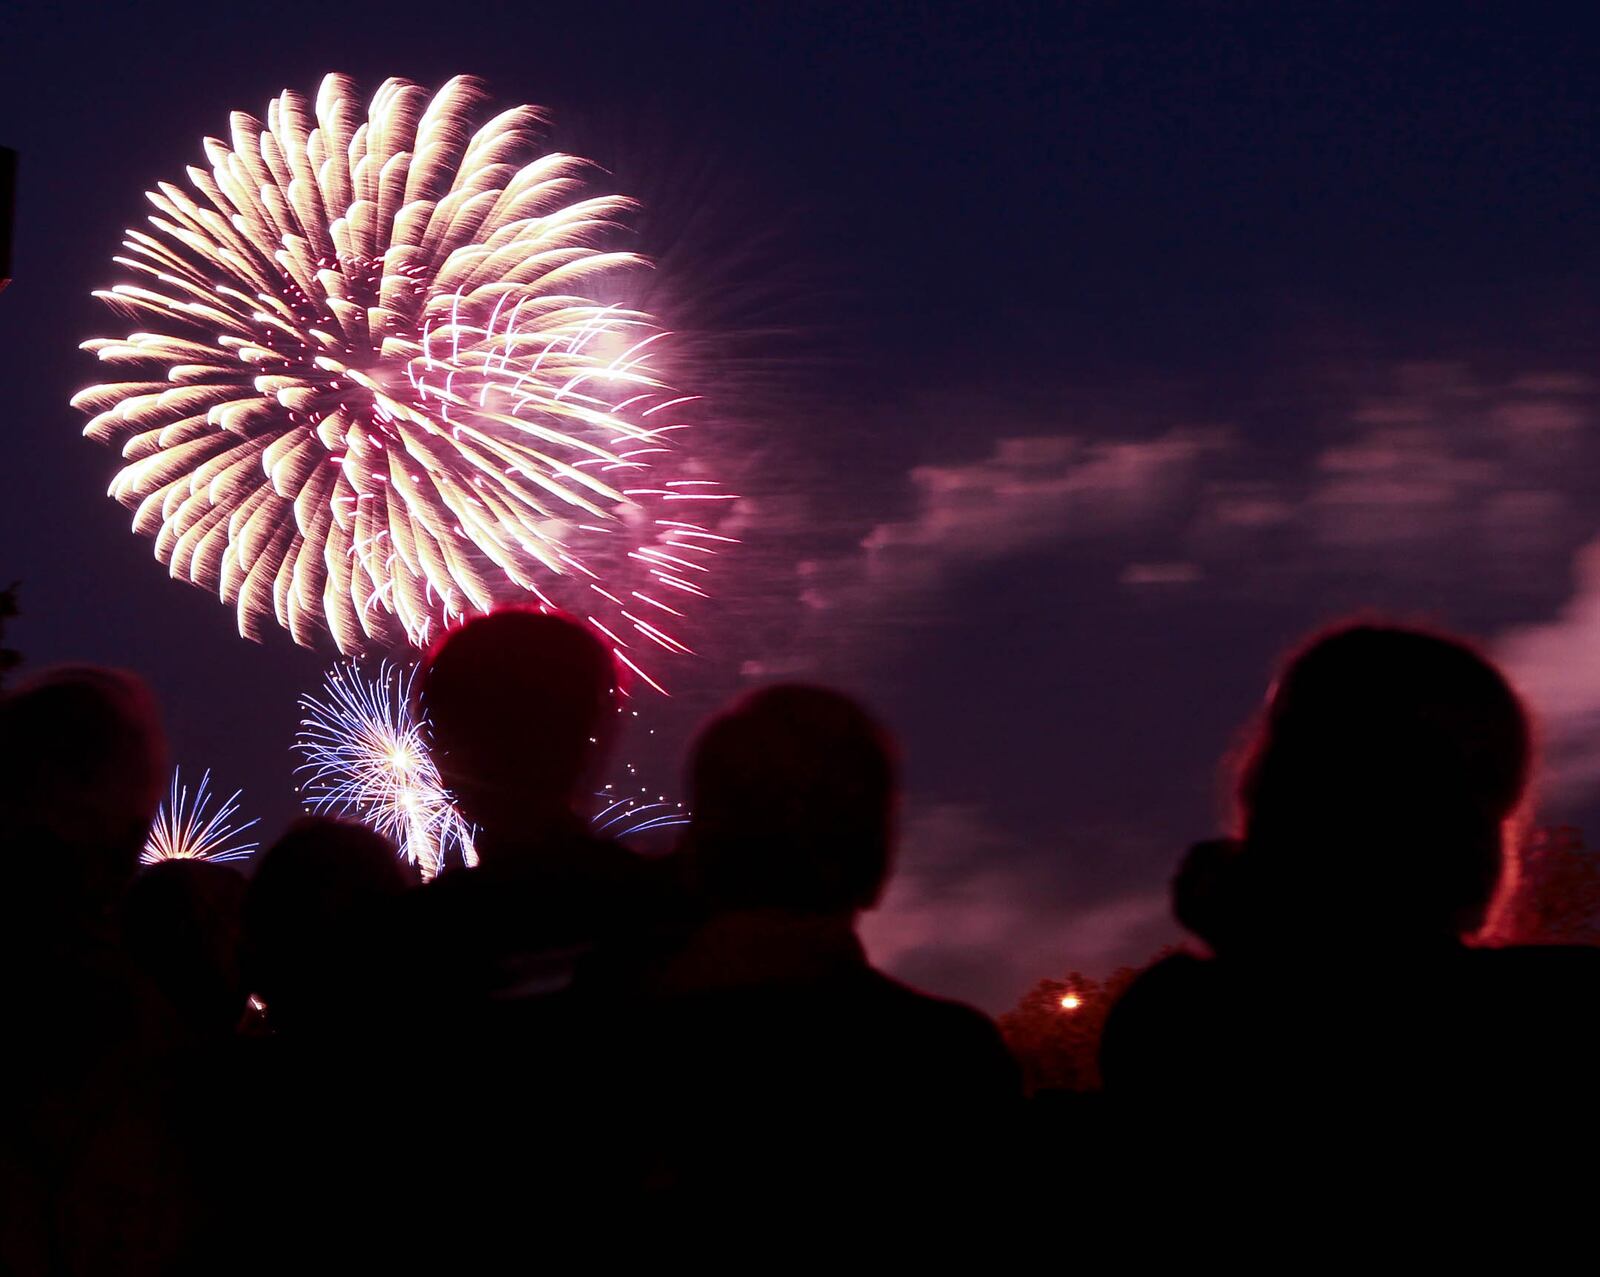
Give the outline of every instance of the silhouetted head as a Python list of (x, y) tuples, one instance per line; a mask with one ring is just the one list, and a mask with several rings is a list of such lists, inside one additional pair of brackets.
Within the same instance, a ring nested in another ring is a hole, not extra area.
[(214, 1037), (230, 1034), (242, 1016), (245, 994), (240, 973), (240, 950), (245, 879), (232, 866), (200, 860), (166, 860), (141, 870), (124, 904), (124, 935), (128, 951), (193, 1032)]
[(90, 667), (64, 667), (42, 673), (0, 698), (0, 839), (8, 894), (26, 909), (62, 910), (87, 918), (117, 904), (132, 878), (161, 794), (166, 764), (165, 744), (154, 699), (140, 681), (127, 673)]
[(1252, 873), (1290, 910), (1396, 934), (1464, 934), (1480, 924), (1500, 876), (1502, 827), (1520, 805), (1530, 772), (1533, 751), (1529, 723), (1517, 695), (1494, 665), (1459, 640), (1407, 628), (1362, 624), (1334, 630), (1314, 640), (1291, 660), (1277, 682), (1238, 781), (1244, 851)]
[(246, 893), (244, 905), (244, 959), (246, 983), (267, 1005), (269, 1015), (276, 1024), (312, 1018), (319, 1008), (344, 997), (359, 980), (353, 965), (376, 910), (411, 884), (390, 842), (363, 826), (322, 817), (309, 817), (296, 822), (264, 855)]
[(425, 659), (417, 686), (420, 705), (430, 723), (435, 761), (464, 815), (490, 833), (548, 821), (555, 813), (568, 812), (597, 773), (615, 728), (617, 675), (611, 652), (590, 630), (569, 618), (525, 609), (507, 609), (473, 619), (446, 634)]
[(836, 692), (806, 685), (780, 685), (752, 693), (713, 721), (699, 734), (690, 759), (691, 810), (690, 842), (709, 902), (722, 909), (771, 908), (827, 914), (869, 909), (877, 902), (889, 872), (892, 849), (896, 780), (892, 746), (885, 731), (854, 701)]

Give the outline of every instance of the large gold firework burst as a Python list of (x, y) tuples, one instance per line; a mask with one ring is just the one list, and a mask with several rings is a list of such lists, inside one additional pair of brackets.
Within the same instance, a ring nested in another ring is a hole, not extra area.
[[(349, 79), (328, 75), (314, 104), (287, 90), (270, 104), (265, 124), (241, 112), (231, 116), (231, 142), (204, 140), (209, 169), (188, 167), (191, 191), (160, 182), (147, 230), (129, 229), (120, 263), (133, 277), (96, 294), (148, 327), (121, 338), (87, 341), (83, 347), (136, 378), (86, 388), (72, 402), (93, 415), (84, 433), (120, 448), (126, 462), (110, 488), (174, 576), (216, 589), (237, 610), (241, 632), (255, 637), (272, 616), (303, 644), (326, 628), (342, 652), (403, 639), (424, 645), (443, 623), (508, 599), (566, 589), (561, 605), (589, 617), (623, 648), (640, 641), (685, 651), (660, 625), (680, 613), (662, 599), (702, 593), (696, 578), (717, 537), (686, 512), (724, 496), (706, 479), (653, 479), (690, 398), (668, 390), (651, 366), (662, 333), (646, 314), (604, 301), (600, 293), (636, 256), (607, 249), (629, 200), (587, 193), (587, 162), (540, 150), (541, 113), (522, 105), (471, 128), (483, 92), (471, 78), (455, 77), (434, 95), (401, 79), (386, 80), (363, 116)], [(639, 580), (612, 581), (607, 568), (619, 563)]]

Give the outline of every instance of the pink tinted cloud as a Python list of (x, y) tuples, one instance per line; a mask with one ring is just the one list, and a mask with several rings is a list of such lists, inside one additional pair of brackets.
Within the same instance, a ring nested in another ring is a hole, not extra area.
[(908, 474), (913, 507), (905, 518), (877, 523), (860, 540), (856, 552), (833, 559), (800, 563), (801, 599), (812, 611), (885, 612), (937, 608), (937, 594), (960, 573), (1043, 548), (1093, 541), (1113, 545), (1165, 518), (1188, 496), (1207, 459), (1222, 454), (1232, 445), (1228, 431), (1179, 427), (1146, 439), (1127, 441), (1092, 440), (1065, 434), (1000, 439), (989, 457), (961, 464), (915, 466)]
[(1202, 458), (1227, 448), (1230, 436), (1221, 430), (1176, 429), (1151, 439), (1135, 441), (1090, 441), (1070, 434), (1001, 439), (991, 457), (969, 464), (915, 467), (908, 475), (917, 495), (912, 518), (877, 525), (860, 543), (869, 559), (903, 552), (959, 562), (1007, 556), (1039, 543), (1101, 535), (1133, 527), (1167, 507), (1178, 489), (1189, 482)]
[(1090, 899), (1061, 886), (1064, 866), (1051, 863), (1052, 855), (1069, 855), (1024, 845), (991, 825), (977, 807), (954, 804), (932, 804), (914, 812), (907, 824), (896, 874), (881, 907), (863, 918), (862, 934), (874, 963), (914, 983), (933, 975), (926, 965), (930, 955), (937, 955), (937, 984), (943, 990), (971, 997), (993, 1012), (1006, 1009), (1038, 979), (1063, 976), (1070, 970), (1103, 971), (1118, 964), (1142, 962), (1175, 937), (1165, 890), (1124, 890)]
[(1503, 635), (1496, 645), (1496, 652), (1539, 717), (1543, 740), (1545, 795), (1557, 801), (1582, 801), (1600, 795), (1600, 542), (1599, 538), (1582, 549), (1575, 564), (1576, 590), (1558, 616), (1547, 623), (1516, 628)]

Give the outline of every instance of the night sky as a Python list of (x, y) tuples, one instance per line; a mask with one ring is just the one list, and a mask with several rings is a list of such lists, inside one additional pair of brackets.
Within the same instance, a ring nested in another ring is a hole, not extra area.
[(119, 277), (110, 259), (156, 180), (177, 180), (228, 116), (339, 69), (371, 91), (389, 74), (435, 87), (457, 72), (483, 77), (500, 107), (534, 101), (554, 113), (554, 144), (605, 164), (615, 188), (645, 200), (637, 247), (659, 259), (647, 300), (682, 332), (682, 372), (709, 401), (697, 448), (737, 492), (739, 535), (690, 634), (700, 656), (675, 665), (623, 754), (657, 790), (678, 793), (678, 754), (696, 720), (743, 685), (800, 676), (859, 692), (899, 734), (909, 778), (899, 879), (867, 931), (877, 958), (911, 981), (1003, 1010), (1035, 979), (1141, 961), (1172, 938), (1164, 885), (1178, 854), (1225, 819), (1221, 759), (1238, 740), (1278, 654), (1317, 624), (1366, 608), (1463, 629), (1503, 656), (1545, 719), (1544, 818), (1600, 825), (1600, 379), (1596, 38), (1571, 5), (833, 4), (448, 4), (10, 6), (0, 36), (0, 142), (21, 152), (13, 284), (0, 297), (0, 349), (9, 478), (0, 508), (0, 580), (20, 579), (24, 614), (8, 637), (31, 666), (84, 659), (137, 670), (162, 698), (176, 761), (238, 788), (269, 839), (292, 818), (296, 702), (332, 660), (277, 635), (248, 644), (214, 595), (171, 580), (106, 492), (116, 454), (85, 441), (69, 396), (101, 376), (79, 341), (129, 330), (88, 295)]

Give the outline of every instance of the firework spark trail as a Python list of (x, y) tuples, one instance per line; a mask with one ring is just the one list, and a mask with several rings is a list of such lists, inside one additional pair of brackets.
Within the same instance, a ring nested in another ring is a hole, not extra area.
[(437, 875), (452, 850), (468, 865), (477, 863), (472, 830), (455, 809), (427, 749), (425, 726), (414, 717), (411, 707), (412, 671), (382, 663), (375, 679), (367, 679), (353, 663), (335, 667), (325, 678), (322, 699), (308, 695), (299, 702), (306, 712), (295, 746), (306, 760), (295, 770), (304, 777), (300, 789), (309, 810), (320, 813), (334, 812), (367, 823), (395, 843), (406, 860), (418, 866), (425, 879)]
[(194, 792), (192, 804), (188, 788), (181, 781), (181, 769), (175, 769), (168, 799), (160, 805), (141, 854), (141, 864), (152, 864), (167, 860), (203, 860), (225, 862), (247, 859), (259, 846), (256, 841), (240, 841), (241, 834), (260, 823), (255, 818), (235, 827), (230, 821), (237, 813), (241, 790), (237, 790), (208, 815), (207, 810), (213, 796), (208, 791), (210, 771), (205, 772)]
[[(296, 770), (304, 777), (299, 789), (309, 810), (320, 813), (332, 812), (364, 822), (396, 843), (405, 859), (417, 865), (426, 879), (438, 874), (452, 852), (468, 865), (475, 864), (474, 830), (459, 814), (428, 751), (427, 724), (415, 717), (411, 690), (416, 671), (382, 662), (375, 678), (367, 678), (355, 662), (346, 662), (327, 672), (321, 697), (305, 696), (300, 703), (305, 712), (295, 746), (305, 760)], [(680, 803), (617, 795), (610, 786), (595, 796), (601, 805), (590, 822), (596, 833), (613, 839), (689, 823)]]
[[(522, 105), (471, 127), (484, 96), (476, 81), (458, 76), (433, 95), (398, 78), (383, 83), (363, 119), (349, 78), (328, 75), (313, 103), (289, 90), (270, 103), (265, 124), (243, 112), (231, 115), (231, 142), (204, 140), (209, 168), (188, 167), (189, 189), (159, 182), (147, 230), (130, 228), (118, 261), (130, 278), (96, 294), (146, 328), (83, 346), (134, 379), (97, 385), (74, 396), (91, 439), (119, 446), (126, 463), (110, 488), (174, 576), (213, 588), (236, 608), (241, 633), (257, 637), (270, 617), (308, 646), (324, 628), (345, 654), (405, 641), (424, 647), (444, 624), (512, 597), (605, 614), (618, 649), (646, 641), (669, 652), (688, 650), (674, 635), (620, 613), (620, 593), (694, 595), (708, 528), (685, 519), (690, 502), (734, 500), (707, 479), (653, 479), (695, 397), (674, 392), (653, 367), (666, 336), (647, 315), (595, 296), (641, 258), (604, 248), (632, 203), (616, 195), (585, 195), (586, 161), (540, 150), (541, 112)], [(613, 570), (631, 582), (607, 592)]]
[(689, 819), (681, 804), (669, 803), (663, 799), (644, 801), (628, 797), (619, 797), (608, 790), (595, 795), (602, 805), (592, 818), (591, 823), (595, 833), (606, 837), (620, 839), (659, 829), (687, 826)]

